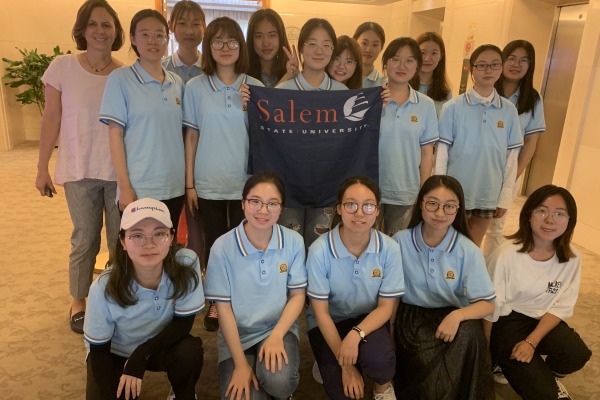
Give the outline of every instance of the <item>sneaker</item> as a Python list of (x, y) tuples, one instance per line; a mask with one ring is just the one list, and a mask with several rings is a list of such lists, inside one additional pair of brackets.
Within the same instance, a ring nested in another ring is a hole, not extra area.
[[(176, 400), (175, 393), (174, 395), (173, 389), (171, 386), (170, 392), (166, 400)], [(197, 399), (197, 395), (195, 395), (195, 399)]]
[(315, 360), (312, 369), (312, 374), (315, 381), (320, 384), (323, 384), (323, 381), (322, 376), (321, 376), (319, 367), (316, 361)]
[(204, 329), (209, 332), (214, 332), (218, 330), (219, 326), (217, 310), (215, 302), (210, 302), (209, 310), (205, 316), (203, 323)]
[(175, 400), (176, 398), (172, 388), (171, 386), (170, 392), (167, 398), (167, 400)]
[(508, 384), (508, 381), (504, 375), (502, 369), (497, 364), (493, 369), (493, 375), (494, 381), (500, 384)]
[(562, 383), (557, 379), (559, 378), (555, 378), (558, 390), (558, 399), (572, 400), (566, 389)]
[(396, 400), (394, 389), (392, 384), (390, 384), (390, 386), (383, 393), (379, 393), (373, 392), (374, 398), (374, 400)]

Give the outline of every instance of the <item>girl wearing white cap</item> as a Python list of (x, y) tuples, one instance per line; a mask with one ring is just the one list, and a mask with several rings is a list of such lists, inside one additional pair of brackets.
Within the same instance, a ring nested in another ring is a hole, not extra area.
[(113, 264), (92, 283), (88, 300), (84, 330), (85, 343), (88, 350), (86, 399), (136, 398), (141, 394), (143, 374), (146, 370), (166, 371), (177, 399), (194, 400), (196, 383), (202, 369), (203, 349), (201, 339), (190, 335), (195, 315), (204, 308), (204, 296), (199, 277), (200, 269), (198, 257), (192, 250), (180, 249), (173, 245), (174, 231), (169, 211), (165, 204), (157, 200), (146, 198), (130, 203), (124, 211)]

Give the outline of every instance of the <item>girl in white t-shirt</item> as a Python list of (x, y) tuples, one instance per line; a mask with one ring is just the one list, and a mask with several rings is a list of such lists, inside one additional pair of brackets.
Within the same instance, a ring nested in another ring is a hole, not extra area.
[(572, 315), (579, 291), (581, 268), (581, 260), (578, 252), (570, 243), (577, 220), (577, 210), (575, 200), (566, 189), (552, 185), (545, 185), (531, 194), (522, 208), (519, 219), (519, 230), (491, 255), (488, 268), (496, 289), (495, 312), (484, 321), (484, 327), (489, 341), (492, 358), (502, 369), (505, 376), (515, 391), (525, 399), (558, 399), (570, 398), (557, 378), (563, 377), (582, 368), (591, 356), (591, 352), (577, 333), (563, 321)]

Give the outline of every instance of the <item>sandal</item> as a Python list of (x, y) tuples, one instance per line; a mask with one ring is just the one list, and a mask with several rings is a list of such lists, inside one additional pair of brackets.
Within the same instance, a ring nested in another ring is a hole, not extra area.
[(83, 334), (84, 332), (83, 328), (84, 326), (84, 322), (85, 312), (81, 311), (71, 316), (71, 313), (72, 309), (69, 310), (70, 320), (70, 327), (72, 331), (79, 334)]

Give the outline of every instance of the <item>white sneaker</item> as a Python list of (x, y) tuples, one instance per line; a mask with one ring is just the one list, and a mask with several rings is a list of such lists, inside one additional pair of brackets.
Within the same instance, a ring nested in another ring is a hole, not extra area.
[(508, 384), (508, 381), (504, 375), (502, 369), (497, 364), (493, 369), (493, 377), (495, 381), (496, 382), (502, 384)]
[(394, 389), (392, 384), (390, 384), (390, 386), (383, 393), (379, 393), (373, 392), (374, 398), (374, 400), (396, 400)]
[[(174, 395), (173, 389), (171, 386), (170, 392), (166, 400), (176, 400), (175, 393)], [(195, 399), (197, 399), (197, 395), (195, 395)]]
[(555, 378), (558, 389), (558, 398), (559, 400), (561, 399), (572, 400), (566, 389), (562, 383), (557, 379), (559, 378)]
[(316, 361), (315, 360), (312, 369), (312, 374), (315, 381), (320, 384), (323, 384), (323, 380), (321, 375), (320, 372), (318, 365)]

